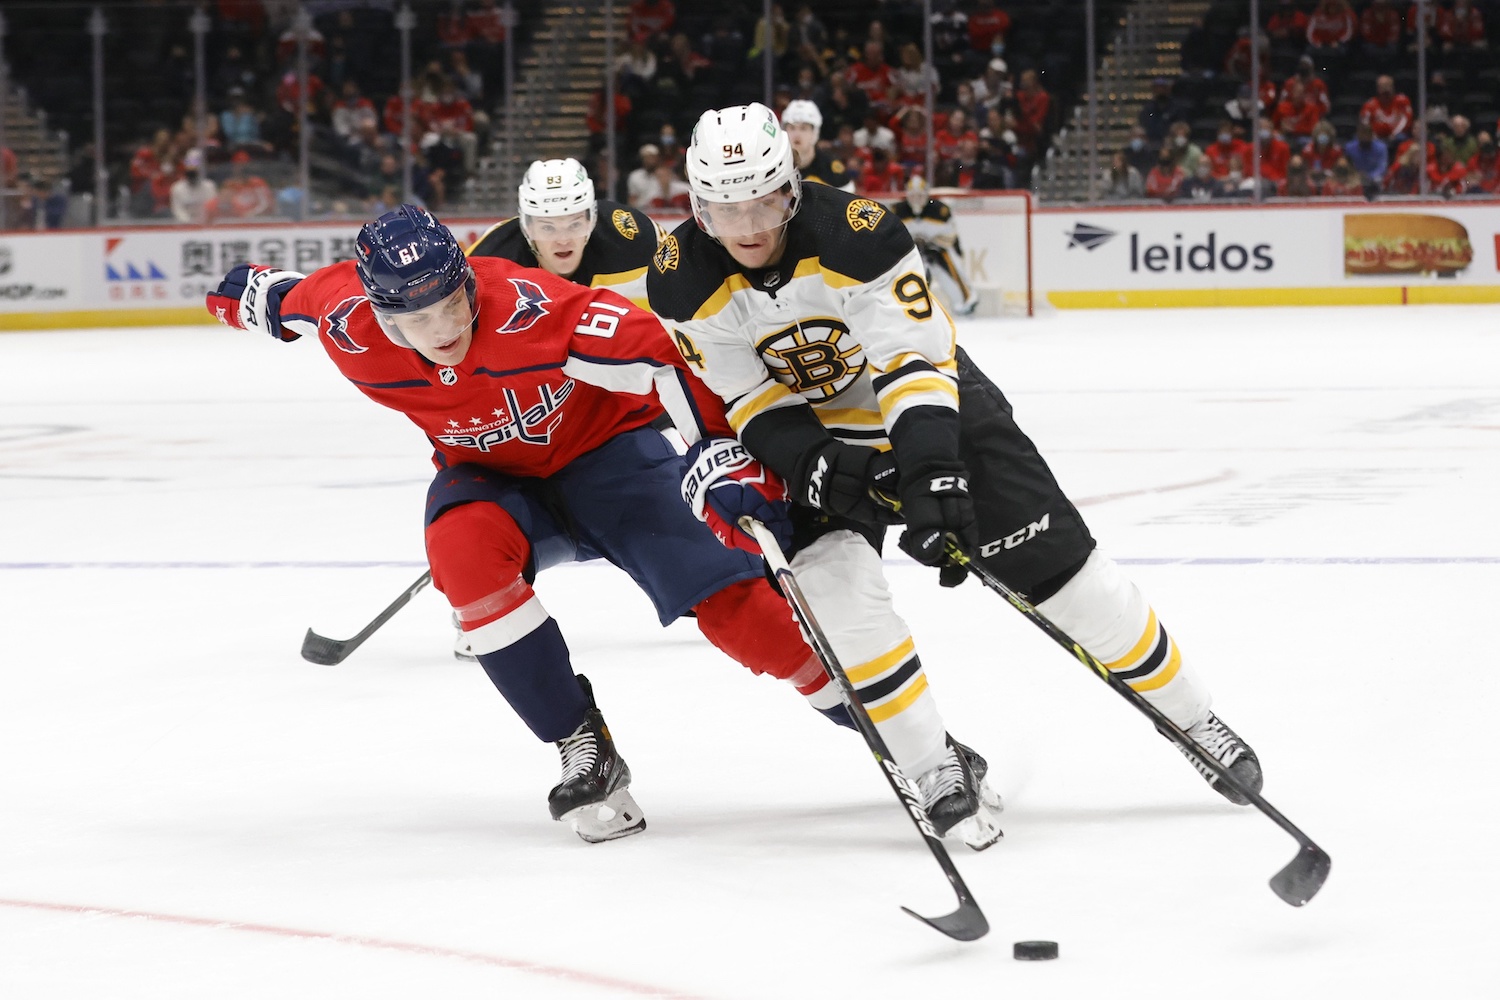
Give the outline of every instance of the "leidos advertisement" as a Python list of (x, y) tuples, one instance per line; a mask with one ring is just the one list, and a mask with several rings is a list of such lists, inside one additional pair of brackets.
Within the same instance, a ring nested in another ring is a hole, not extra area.
[(1449, 203), (1413, 205), (1409, 212), (1393, 205), (1275, 206), (1231, 208), (1043, 209), (1033, 217), (1033, 256), (1037, 294), (1057, 306), (1178, 305), (1456, 301), (1500, 301), (1500, 269), (1495, 258), (1500, 239), (1500, 203)]

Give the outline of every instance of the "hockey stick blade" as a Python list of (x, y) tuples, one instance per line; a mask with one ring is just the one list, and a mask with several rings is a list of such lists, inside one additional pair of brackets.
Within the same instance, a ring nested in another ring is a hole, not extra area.
[(879, 765), (889, 785), (941, 868), (960, 903), (954, 912), (935, 918), (926, 917), (902, 905), (902, 910), (943, 934), (960, 941), (975, 941), (989, 932), (989, 924), (961, 877), (922, 807), (916, 785), (902, 772), (868, 714), (814, 614), (772, 532), (753, 518), (746, 516), (739, 521), (739, 526), (756, 538), (785, 598), (792, 607), (825, 671), (837, 689), (850, 716)]
[(962, 565), (986, 587), (1002, 597), (1063, 648), (1096, 674), (1113, 690), (1145, 715), (1174, 742), (1193, 751), (1194, 757), (1226, 784), (1295, 839), (1300, 847), (1299, 853), (1269, 881), (1273, 893), (1290, 905), (1300, 907), (1312, 899), (1324, 884), (1331, 869), (1331, 857), (1257, 792), (1249, 788), (1147, 699), (1117, 676), (1021, 595), (1012, 590), (950, 540), (947, 550), (952, 559)]
[(424, 573), (378, 616), (356, 635), (346, 640), (331, 639), (320, 635), (309, 628), (302, 643), (301, 655), (304, 660), (321, 665), (332, 665), (340, 663), (409, 602), (412, 597), (431, 582), (431, 570)]

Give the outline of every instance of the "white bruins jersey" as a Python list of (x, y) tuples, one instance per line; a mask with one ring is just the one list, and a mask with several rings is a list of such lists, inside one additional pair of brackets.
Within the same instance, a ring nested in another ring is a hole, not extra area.
[(958, 231), (949, 206), (935, 199), (929, 199), (918, 212), (913, 212), (908, 202), (903, 199), (894, 206), (895, 213), (904, 223), (915, 240), (932, 244), (938, 247), (958, 249)]
[(690, 219), (661, 240), (648, 276), (649, 303), (670, 330), (685, 361), (727, 403), (729, 423), (740, 437), (755, 418), (782, 408), (808, 405), (833, 436), (848, 443), (889, 449), (889, 433), (904, 414), (932, 406), (955, 418), (958, 405), (955, 324), (928, 288), (923, 263), (906, 228), (889, 208), (824, 185), (804, 184), (800, 209), (788, 225), (787, 245), (778, 266), (746, 270)]

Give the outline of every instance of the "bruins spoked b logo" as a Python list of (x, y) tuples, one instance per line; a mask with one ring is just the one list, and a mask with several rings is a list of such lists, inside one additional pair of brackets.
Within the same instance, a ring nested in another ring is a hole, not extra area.
[(780, 382), (816, 403), (835, 397), (851, 386), (865, 369), (867, 361), (861, 345), (852, 337), (846, 324), (834, 318), (818, 317), (805, 320), (765, 337), (756, 347), (764, 362)]

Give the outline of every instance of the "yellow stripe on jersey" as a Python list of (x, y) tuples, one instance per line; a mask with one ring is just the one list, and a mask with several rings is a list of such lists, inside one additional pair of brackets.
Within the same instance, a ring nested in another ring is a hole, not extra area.
[(884, 427), (884, 421), (880, 414), (870, 410), (863, 409), (835, 408), (814, 404), (815, 411), (820, 421), (825, 425), (840, 425), (862, 427)]
[(936, 361), (918, 353), (906, 353), (899, 355), (883, 369), (879, 368), (874, 369), (880, 374), (897, 371), (907, 364), (915, 362), (925, 363), (939, 370), (956, 377), (957, 371), (955, 343), (951, 345), (948, 355), (944, 360)]
[(863, 285), (866, 283), (834, 271), (821, 264), (820, 258), (810, 258), (809, 261), (815, 263), (820, 271), (826, 284), (830, 287), (838, 289)]
[(637, 280), (646, 275), (648, 268), (644, 266), (629, 271), (605, 274), (596, 274), (591, 282), (593, 287), (618, 285)]
[(729, 275), (716, 291), (700, 306), (693, 316), (693, 320), (703, 320), (715, 316), (727, 306), (735, 292), (750, 290), (752, 287), (748, 279), (742, 274), (735, 273)]
[(743, 396), (728, 409), (727, 419), (737, 435), (756, 416), (769, 410), (789, 405), (803, 405), (804, 401), (778, 382), (768, 381), (763, 388)]
[(851, 682), (857, 684), (871, 679), (890, 670), (914, 654), (914, 641), (909, 635), (905, 640), (892, 650), (868, 662), (846, 670), (846, 674)]
[(1156, 638), (1159, 630), (1157, 616), (1151, 608), (1146, 626), (1138, 642), (1123, 656), (1118, 659), (1108, 662), (1104, 665), (1111, 670), (1121, 670), (1134, 665), (1144, 656)]
[(1127, 682), (1136, 692), (1144, 692), (1158, 689), (1168, 684), (1177, 674), (1181, 665), (1180, 653), (1175, 644), (1168, 635), (1167, 640), (1171, 647), (1171, 655), (1166, 665), (1153, 676), (1141, 681), (1133, 681)]
[(875, 707), (866, 708), (872, 722), (879, 723), (887, 720), (908, 708), (927, 691), (928, 683), (924, 673), (919, 673), (913, 682), (898, 696)]

